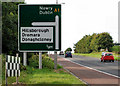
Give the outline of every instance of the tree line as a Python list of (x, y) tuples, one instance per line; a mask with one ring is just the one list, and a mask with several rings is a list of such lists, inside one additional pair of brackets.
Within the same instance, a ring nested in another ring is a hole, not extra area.
[(24, 2), (2, 2), (2, 53), (10, 54), (10, 55), (14, 53), (17, 53), (18, 51), (18, 4), (24, 4)]
[(75, 44), (74, 45), (74, 49), (75, 47), (74, 52), (77, 53), (85, 53), (98, 52), (102, 49), (108, 49), (108, 51), (111, 51), (111, 47), (113, 47), (114, 46), (112, 36), (110, 36), (110, 34), (106, 32), (102, 32), (104, 33), (100, 33), (96, 34), (98, 33), (94, 33), (91, 35), (86, 35), (80, 40)]

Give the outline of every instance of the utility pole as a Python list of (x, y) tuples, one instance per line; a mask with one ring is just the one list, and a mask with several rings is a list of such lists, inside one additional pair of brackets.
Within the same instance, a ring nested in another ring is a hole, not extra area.
[(56, 0), (56, 4), (58, 4), (58, 0)]

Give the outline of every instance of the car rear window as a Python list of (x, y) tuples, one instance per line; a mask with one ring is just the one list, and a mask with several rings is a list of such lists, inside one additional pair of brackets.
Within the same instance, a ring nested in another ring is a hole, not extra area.
[(66, 52), (66, 54), (71, 54), (71, 52)]
[(112, 54), (105, 54), (105, 56), (112, 56)]

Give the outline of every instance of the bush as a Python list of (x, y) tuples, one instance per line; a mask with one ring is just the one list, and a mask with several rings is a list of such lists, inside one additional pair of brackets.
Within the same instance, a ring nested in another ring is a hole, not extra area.
[(54, 64), (53, 60), (48, 57), (44, 56), (46, 57), (43, 57), (42, 62), (43, 69), (44, 68), (54, 69)]
[(20, 65), (20, 70), (22, 71), (23, 70), (27, 70), (26, 66), (25, 66), (21, 64)]
[(64, 67), (62, 65), (61, 67), (58, 63), (57, 68), (60, 69)]
[(32, 57), (28, 59), (29, 61), (29, 66), (36, 68), (39, 67), (39, 56), (37, 55), (32, 55)]
[(120, 53), (120, 46), (114, 46), (110, 49), (117, 54)]
[[(53, 69), (54, 67), (54, 63), (51, 58), (47, 57), (44, 53), (42, 56), (42, 67), (45, 68)], [(29, 59), (29, 66), (36, 68), (40, 67), (39, 66), (39, 55), (34, 55), (30, 58)]]
[[(42, 57), (42, 67), (45, 68), (54, 69), (54, 61), (52, 60), (53, 59), (47, 56), (45, 55), (47, 54), (43, 54)], [(30, 58), (29, 59), (29, 66), (33, 67), (34, 68), (38, 68), (39, 66), (39, 55), (34, 55)], [(57, 65), (57, 67), (58, 69), (63, 68), (59, 65)]]

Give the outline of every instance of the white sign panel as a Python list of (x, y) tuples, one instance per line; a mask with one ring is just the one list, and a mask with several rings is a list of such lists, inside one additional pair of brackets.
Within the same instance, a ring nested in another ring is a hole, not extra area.
[(53, 27), (21, 27), (21, 43), (53, 43)]

